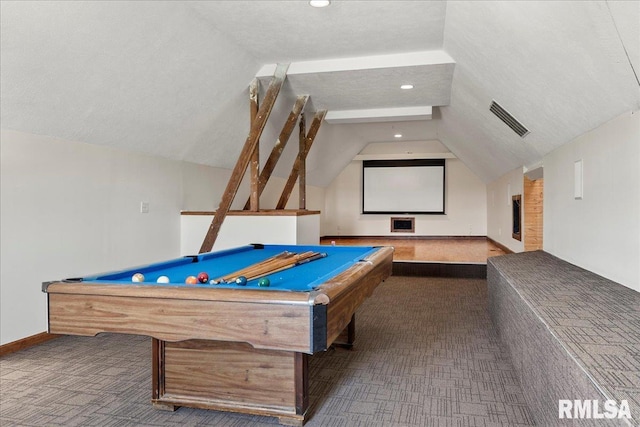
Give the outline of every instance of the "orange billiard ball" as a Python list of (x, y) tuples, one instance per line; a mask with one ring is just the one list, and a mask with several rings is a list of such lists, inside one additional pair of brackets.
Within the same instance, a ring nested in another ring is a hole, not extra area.
[(197, 284), (198, 282), (198, 278), (197, 280), (196, 276), (188, 276), (185, 281), (186, 284)]

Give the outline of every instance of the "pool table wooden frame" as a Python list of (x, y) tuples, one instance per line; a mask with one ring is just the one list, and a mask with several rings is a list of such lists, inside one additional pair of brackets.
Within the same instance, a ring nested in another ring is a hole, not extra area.
[(83, 283), (49, 282), (42, 288), (48, 295), (49, 333), (93, 336), (104, 331), (152, 336), (152, 403), (159, 408), (172, 410), (180, 406), (232, 411), (278, 417), (282, 424), (303, 425), (309, 409), (308, 372), (308, 356), (327, 349), (343, 331), (349, 330), (349, 341), (353, 340), (355, 311), (380, 283), (391, 274), (393, 247), (383, 247), (310, 292), (294, 292), (194, 287), (152, 287), (133, 284), (117, 285)]

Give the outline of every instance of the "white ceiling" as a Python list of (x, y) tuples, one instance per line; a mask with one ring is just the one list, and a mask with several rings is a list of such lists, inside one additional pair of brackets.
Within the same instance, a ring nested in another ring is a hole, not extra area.
[[(394, 133), (402, 132), (404, 140), (439, 140), (487, 183), (514, 168), (539, 162), (546, 153), (626, 111), (640, 109), (640, 86), (634, 73), (640, 73), (640, 2), (636, 1), (526, 1), (367, 1), (341, 0), (324, 9), (313, 9), (304, 1), (94, 2), (1, 2), (0, 66), (1, 90), (0, 121), (3, 128), (116, 147), (226, 168), (234, 165), (248, 131), (248, 82), (272, 63), (291, 63), (290, 74), (261, 140), (262, 150), (269, 151), (298, 93), (311, 94), (307, 109), (347, 110), (434, 106), (432, 120), (378, 123), (323, 124), (309, 157), (308, 184), (326, 186), (370, 142), (390, 142)], [(529, 128), (532, 133), (521, 139), (487, 110), (491, 100), (496, 100)], [(275, 174), (287, 177), (297, 144), (290, 144)], [(400, 91), (398, 85), (411, 79), (416, 87), (411, 91)], [(361, 66), (381, 59), (385, 66)], [(449, 58), (439, 62), (434, 57)]]
[(214, 1), (190, 2), (187, 6), (200, 15), (203, 20), (226, 36), (262, 64), (292, 62), (441, 49), (442, 48), (446, 1), (358, 1), (354, 0), (334, 1), (330, 7), (319, 9), (310, 7), (307, 1), (243, 1), (233, 0), (229, 1)]
[[(299, 94), (311, 94), (315, 107), (334, 111), (380, 108), (392, 108), (448, 105), (450, 98), (450, 89), (455, 63), (450, 56), (440, 50), (395, 54), (367, 56), (290, 63), (287, 73), (287, 80), (292, 91)], [(261, 82), (267, 85), (274, 73), (276, 64), (270, 64), (262, 67), (258, 74)], [(402, 84), (411, 84), (415, 87), (411, 90), (401, 90)]]

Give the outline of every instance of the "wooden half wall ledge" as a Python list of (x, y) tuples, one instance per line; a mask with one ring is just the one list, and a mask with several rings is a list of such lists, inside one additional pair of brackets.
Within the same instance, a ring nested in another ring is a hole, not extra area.
[(26, 349), (37, 345), (50, 340), (60, 337), (64, 335), (52, 334), (46, 332), (41, 333), (37, 334), (18, 340), (2, 345), (0, 345), (0, 357)]
[(365, 240), (377, 239), (394, 240), (487, 240), (492, 242), (499, 246), (504, 250), (512, 254), (512, 251), (494, 241), (486, 236), (471, 235), (467, 236), (448, 236), (426, 235), (369, 235), (365, 236), (357, 235), (328, 235), (324, 236), (321, 236), (321, 239), (351, 239), (356, 240), (360, 239)]
[[(305, 209), (261, 209), (257, 212), (249, 211), (231, 211), (227, 212), (227, 216), (292, 216), (315, 215), (320, 215), (320, 211), (309, 211)], [(182, 211), (179, 215), (215, 215), (217, 211)]]
[[(308, 210), (296, 210), (292, 209), (288, 210), (276, 209), (265, 209), (260, 211), (236, 210), (228, 211), (227, 216), (294, 216), (315, 215), (319, 215), (322, 211)], [(195, 216), (200, 215), (206, 216), (207, 215), (215, 215), (216, 211), (181, 211), (181, 214), (186, 216), (191, 215)]]

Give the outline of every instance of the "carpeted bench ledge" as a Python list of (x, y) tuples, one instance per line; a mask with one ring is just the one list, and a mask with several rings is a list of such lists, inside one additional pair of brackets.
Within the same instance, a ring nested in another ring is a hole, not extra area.
[[(508, 349), (530, 407), (538, 425), (608, 425), (637, 426), (640, 418), (640, 293), (562, 260), (542, 251), (535, 251), (488, 258), (487, 269), (490, 314), (504, 344)], [(559, 403), (560, 399), (598, 401), (601, 414), (606, 400), (628, 403), (632, 419), (559, 419)]]

